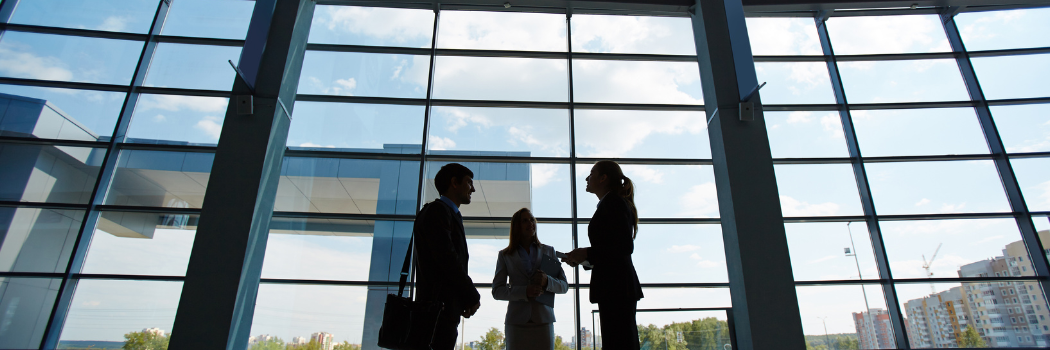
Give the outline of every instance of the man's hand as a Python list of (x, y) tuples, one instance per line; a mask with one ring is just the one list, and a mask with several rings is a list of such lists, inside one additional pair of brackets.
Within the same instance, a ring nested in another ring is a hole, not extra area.
[(582, 262), (587, 260), (587, 253), (588, 248), (578, 248), (566, 254), (566, 258), (561, 260), (573, 266), (577, 265)]
[(466, 309), (463, 313), (462, 316), (466, 318), (469, 318), (475, 314), (480, 307), (480, 300), (479, 302), (470, 308)]

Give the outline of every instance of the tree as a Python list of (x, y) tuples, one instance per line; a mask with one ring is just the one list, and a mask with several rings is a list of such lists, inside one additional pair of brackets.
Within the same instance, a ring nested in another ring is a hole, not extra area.
[(834, 348), (840, 350), (855, 350), (859, 349), (859, 340), (855, 338), (840, 336), (836, 336), (834, 343)]
[(273, 337), (272, 339), (260, 341), (253, 344), (249, 347), (249, 350), (285, 350), (287, 346), (284, 341), (277, 337)]
[(478, 349), (483, 350), (502, 350), (505, 348), (504, 335), (498, 328), (492, 327), (481, 339), (478, 343)]
[(144, 330), (139, 332), (129, 332), (124, 335), (125, 342), (122, 348), (124, 350), (167, 350), (168, 346), (169, 337), (161, 333), (157, 333)]
[(361, 345), (359, 344), (352, 344), (346, 341), (343, 342), (338, 344), (334, 344), (333, 350), (361, 350)]
[(556, 336), (555, 339), (555, 345), (554, 350), (571, 350), (573, 349), (567, 345), (569, 344), (565, 344), (561, 336)]
[(967, 326), (966, 329), (957, 340), (957, 342), (960, 348), (983, 348), (988, 347), (984, 340), (974, 328)]

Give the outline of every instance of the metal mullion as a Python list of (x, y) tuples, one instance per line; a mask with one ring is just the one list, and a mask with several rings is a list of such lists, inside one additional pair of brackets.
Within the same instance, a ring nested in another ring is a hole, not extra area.
[(966, 154), (956, 155), (952, 154), (950, 155), (933, 155), (911, 156), (890, 156), (868, 157), (864, 157), (860, 160), (865, 163), (880, 163), (903, 162), (914, 162), (923, 161), (927, 162), (932, 161), (953, 161), (976, 160), (986, 160), (995, 158), (992, 154)]
[(824, 217), (784, 217), (784, 223), (809, 223), (832, 222), (855, 222), (864, 221), (865, 217), (863, 216), (828, 216)]
[(112, 205), (99, 205), (95, 209), (105, 212), (130, 212), (147, 213), (164, 214), (187, 215), (199, 215), (201, 209), (197, 208), (158, 207), (146, 206), (113, 205)]
[(0, 77), (0, 84), (27, 86), (70, 89), (93, 90), (111, 92), (127, 92), (127, 85), (122, 85), (104, 84), (66, 81), (58, 81), (21, 78)]
[[(752, 57), (756, 63), (759, 62), (825, 62), (828, 57), (821, 55), (756, 55)], [(813, 17), (811, 15), (806, 17)]]
[(347, 103), (370, 104), (414, 105), (419, 106), (426, 106), (428, 101), (424, 98), (402, 98), (380, 97), (353, 96), (320, 95), (306, 94), (297, 94), (296, 101), (315, 102)]
[[(967, 53), (959, 31), (951, 13), (941, 14), (941, 21), (949, 42), (955, 52), (959, 54), (957, 60), (960, 71), (970, 97), (975, 102), (975, 110), (994, 162), (998, 171), (1001, 182), (1028, 253), (1031, 260), (1034, 274), (1041, 277), (1050, 277), (1050, 264), (1044, 251), (1021, 190), (1020, 185), (1017, 180), (1008, 155), (996, 127), (995, 122), (985, 98), (977, 76)], [(1050, 279), (1043, 279), (1040, 283), (1045, 301), (1050, 290)]]
[(910, 349), (904, 318), (892, 280), (892, 275), (886, 250), (866, 173), (865, 167), (850, 112), (851, 106), (847, 100), (826, 24), (826, 19), (821, 16), (816, 16), (815, 21), (823, 53), (828, 58), (827, 63), (829, 74), (837, 104), (843, 106), (839, 113), (857, 184), (858, 193), (861, 201), (865, 221), (873, 247), (873, 251), (878, 268), (880, 278), (889, 281), (881, 283), (882, 289), (891, 323), (896, 347), (902, 349)]
[(934, 108), (972, 107), (973, 107), (973, 101), (946, 101), (944, 102), (910, 102), (888, 103), (867, 103), (849, 104), (848, 108), (851, 110), (867, 110), (890, 109), (911, 109)]
[(967, 52), (970, 57), (991, 57), (1014, 56), (1020, 55), (1043, 54), (1050, 53), (1050, 47), (1038, 47), (1034, 48), (1007, 49), (995, 50), (971, 51)]
[[(436, 47), (439, 31), (441, 5), (435, 2), (433, 5), (434, 16), (433, 21), (432, 38), (430, 51), (428, 77), (426, 96), (426, 103), (424, 109), (424, 123), (422, 133), (421, 147), (419, 157), (419, 171), (417, 193), (417, 200), (415, 213), (417, 216), (423, 206), (423, 193), (425, 188), (427, 164), (429, 132), (432, 106), (433, 86), (434, 86), (436, 63)], [(414, 249), (412, 246), (412, 238), (410, 238), (409, 249), (406, 253), (410, 257), (410, 278), (407, 279), (412, 282), (409, 290), (410, 294), (409, 299), (414, 297), (415, 268)], [(393, 249), (393, 232), (391, 235), (391, 249)], [(394, 256), (392, 250), (387, 256)], [(410, 237), (415, 236), (414, 228)]]
[(147, 281), (184, 281), (186, 277), (182, 276), (154, 275), (138, 275), (116, 274), (98, 274), (90, 273), (92, 274), (77, 273), (72, 275), (74, 279), (80, 280), (84, 279), (105, 280), (124, 280)]
[(889, 54), (866, 54), (844, 55), (837, 55), (835, 60), (845, 62), (886, 61), (913, 60), (936, 59), (955, 59), (955, 53), (949, 52), (936, 53), (911, 53)]
[(1012, 159), (1041, 158), (1045, 158), (1050, 157), (1050, 152), (1028, 152), (1024, 153), (1009, 153), (1009, 157)]
[(161, 144), (139, 143), (124, 143), (117, 145), (118, 150), (145, 150), (156, 151), (179, 152), (208, 153), (214, 154), (216, 151), (216, 146), (181, 145), (173, 144)]
[(62, 273), (55, 273), (33, 272), (26, 272), (6, 271), (4, 272), (0, 272), (0, 278), (39, 278), (60, 279), (66, 276)]
[(342, 44), (335, 44), (307, 43), (307, 51), (326, 52), (361, 53), (393, 54), (416, 55), (430, 55), (433, 50), (428, 48), (395, 47), (389, 46), (348, 45)]
[(243, 47), (245, 40), (241, 39), (226, 39), (218, 38), (196, 37), (183, 36), (161, 35), (157, 35), (154, 39), (160, 43), (185, 44), (193, 45), (214, 46), (237, 47)]
[[(578, 217), (577, 202), (576, 173), (577, 157), (575, 147), (575, 121), (574, 114), (576, 107), (574, 99), (573, 61), (574, 55), (571, 41), (572, 33), (571, 29), (573, 12), (571, 8), (565, 10), (566, 20), (566, 43), (567, 81), (569, 110), (569, 135), (570, 139), (569, 158), (570, 193), (570, 224), (572, 248), (575, 249), (579, 248), (579, 235), (578, 228), (580, 221)], [(580, 266), (573, 266), (575, 308), (574, 313), (575, 339), (582, 339), (581, 322), (580, 289)], [(576, 350), (582, 350), (582, 341), (576, 341)]]
[(28, 208), (33, 209), (46, 209), (69, 210), (87, 210), (88, 204), (51, 203), (45, 202), (33, 202), (11, 201), (0, 201), (0, 207)]
[(1047, 278), (1031, 277), (957, 277), (955, 278), (913, 278), (886, 280), (882, 279), (844, 280), (814, 280), (796, 281), (795, 285), (849, 285), (872, 284), (886, 283), (907, 284), (946, 283), (978, 283), (1001, 282), (1022, 282), (1043, 280)]
[(274, 211), (272, 216), (275, 218), (292, 218), (315, 219), (359, 220), (370, 221), (414, 221), (416, 215), (394, 214), (367, 214), (345, 213), (331, 213), (309, 212)]
[(31, 33), (70, 36), (132, 41), (144, 41), (150, 36), (146, 34), (107, 31), (97, 30), (81, 29), (19, 24), (4, 23), (5, 31), (11, 31)]
[(453, 162), (457, 161), (472, 162), (499, 163), (544, 163), (565, 164), (570, 162), (570, 158), (544, 157), (531, 157), (523, 156), (519, 157), (511, 156), (490, 156), (468, 155), (442, 154), (428, 154), (427, 159), (431, 161), (440, 161)]
[(704, 105), (691, 105), (669, 104), (652, 104), (630, 103), (595, 103), (573, 102), (574, 109), (601, 110), (628, 110), (651, 111), (704, 111)]
[(528, 101), (509, 101), (487, 100), (463, 100), (441, 99), (428, 99), (432, 106), (445, 106), (468, 107), (491, 107), (514, 108), (535, 108), (558, 109), (564, 109), (568, 108), (569, 104), (565, 102), (550, 102)]
[(40, 350), (57, 348), (62, 330), (78, 281), (74, 275), (79, 273), (86, 258), (88, 248), (101, 212), (96, 208), (104, 204), (106, 193), (114, 176), (119, 155), (119, 146), (125, 137), (138, 99), (137, 87), (142, 85), (157, 45), (152, 38), (161, 32), (170, 5), (164, 0), (160, 0), (148, 35), (142, 49), (132, 80), (129, 84), (121, 112), (118, 118), (94, 188), (90, 198), (88, 210), (82, 222), (65, 270), (66, 276), (60, 284), (54, 306), (51, 311), (40, 346)]
[(773, 158), (773, 164), (852, 164), (852, 159), (847, 157), (829, 157), (827, 158)]
[(71, 140), (57, 139), (48, 139), (28, 137), (8, 136), (0, 136), (0, 143), (19, 144), (26, 144), (44, 146), (59, 146), (82, 147), (102, 148), (108, 146), (108, 142), (94, 141)]
[(391, 160), (398, 161), (421, 161), (421, 154), (384, 153), (362, 152), (347, 152), (319, 150), (299, 150), (290, 148), (285, 150), (285, 157), (318, 158), (349, 159)]
[(1029, 98), (1007, 99), (990, 100), (986, 100), (986, 103), (990, 106), (1016, 105), (1035, 104), (1043, 104), (1050, 103), (1050, 97), (1044, 97), (1040, 98)]
[(493, 50), (473, 49), (435, 49), (436, 56), (449, 57), (481, 57), (504, 58), (524, 58), (547, 59), (566, 59), (568, 55), (564, 52), (536, 51)]
[(228, 90), (216, 90), (194, 89), (173, 88), (163, 87), (158, 87), (136, 86), (137, 93), (144, 94), (181, 95), (207, 97), (214, 97), (229, 98), (232, 93)]
[(580, 163), (590, 164), (595, 163), (601, 160), (612, 160), (620, 164), (635, 164), (658, 165), (713, 165), (713, 161), (709, 159), (672, 158), (601, 158), (579, 157), (574, 160)]
[(769, 104), (762, 106), (764, 111), (838, 111), (842, 106), (835, 104)]
[(941, 214), (907, 214), (885, 215), (879, 215), (877, 219), (881, 222), (888, 221), (930, 220), (966, 219), (979, 219), (1002, 218), (1012, 218), (1015, 213), (1007, 212), (1001, 212), (997, 213), (963, 213)]
[(573, 59), (586, 60), (621, 61), (633, 61), (656, 62), (696, 62), (697, 58), (695, 55), (656, 54), (642, 54), (620, 53), (573, 53)]

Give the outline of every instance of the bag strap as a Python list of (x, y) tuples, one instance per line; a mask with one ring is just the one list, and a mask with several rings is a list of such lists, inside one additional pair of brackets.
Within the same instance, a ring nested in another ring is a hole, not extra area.
[(402, 298), (403, 291), (406, 285), (407, 280), (409, 273), (409, 268), (413, 249), (414, 239), (414, 229), (411, 236), (402, 270), (400, 274), (399, 288), (398, 292), (398, 296)]

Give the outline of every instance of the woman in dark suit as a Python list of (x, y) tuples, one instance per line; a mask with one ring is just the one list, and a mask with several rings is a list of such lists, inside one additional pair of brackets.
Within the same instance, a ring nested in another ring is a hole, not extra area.
[(587, 261), (591, 265), (590, 302), (598, 304), (603, 344), (605, 350), (626, 349), (639, 349), (636, 316), (637, 302), (643, 295), (631, 256), (634, 248), (633, 241), (637, 233), (638, 221), (637, 209), (634, 204), (633, 183), (623, 173), (619, 165), (612, 161), (600, 161), (594, 165), (586, 179), (586, 191), (595, 194), (600, 200), (596, 210), (588, 226), (588, 237), (592, 246), (573, 250), (563, 261), (574, 265)]

